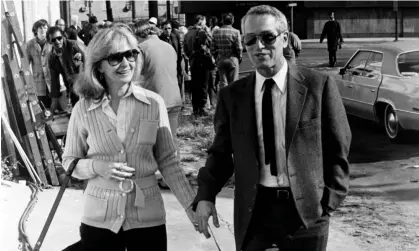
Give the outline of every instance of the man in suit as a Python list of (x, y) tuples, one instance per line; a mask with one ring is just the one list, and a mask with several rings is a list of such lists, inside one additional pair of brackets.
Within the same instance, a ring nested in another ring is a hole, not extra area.
[(337, 59), (336, 58), (336, 52), (339, 46), (340, 49), (343, 42), (343, 38), (341, 34), (341, 30), (340, 25), (335, 19), (334, 11), (329, 13), (330, 19), (325, 24), (320, 38), (320, 42), (321, 44), (326, 36), (327, 38), (327, 42), (329, 54), (329, 66), (333, 68), (336, 64)]
[(237, 251), (265, 250), (275, 246), (282, 250), (326, 251), (330, 215), (342, 202), (348, 192), (349, 174), (349, 165), (347, 159), (351, 138), (351, 134), (346, 115), (338, 90), (333, 79), (327, 76), (309, 69), (301, 68), (283, 58), (283, 49), (287, 46), (288, 40), (287, 20), (284, 15), (274, 7), (262, 5), (251, 8), (242, 20), (244, 40), (248, 55), (256, 69), (255, 73), (243, 78), (220, 90), (214, 121), (216, 134), (213, 143), (208, 152), (209, 156), (204, 167), (200, 169), (198, 177), (199, 190), (193, 205), (196, 210), (199, 224), (199, 231), (209, 238), (208, 227), (208, 219), (212, 215), (214, 225), (219, 227), (214, 198), (233, 173), (235, 173), (234, 228)]
[(173, 29), (172, 24), (170, 21), (166, 21), (162, 24), (163, 30), (162, 34), (158, 37), (162, 40), (170, 44), (175, 49), (177, 56), (177, 75), (178, 83), (181, 94), (182, 100), (184, 99), (183, 94), (184, 94), (183, 89), (183, 72), (182, 68), (183, 50), (181, 42), (180, 33), (174, 30)]

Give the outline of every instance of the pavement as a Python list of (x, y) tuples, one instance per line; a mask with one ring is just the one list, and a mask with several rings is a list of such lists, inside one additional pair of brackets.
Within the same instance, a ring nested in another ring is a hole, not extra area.
[[(218, 251), (215, 240), (223, 251), (235, 251), (233, 228), (233, 200), (231, 196), (233, 190), (225, 188), (217, 199), (217, 208), (220, 220), (220, 228), (211, 227), (214, 238), (207, 239), (194, 230), (183, 209), (172, 193), (167, 190), (162, 190), (167, 215), (168, 251)], [(61, 250), (65, 247), (79, 240), (78, 229), (82, 211), (82, 190), (67, 189), (60, 204), (41, 249), (43, 251), (50, 251)], [(2, 251), (18, 251), (18, 233), (17, 228), (19, 220), (30, 198), (30, 189), (25, 185), (3, 181), (0, 188), (0, 246)], [(32, 246), (38, 237), (58, 192), (58, 188), (51, 188), (39, 193), (37, 204), (31, 213), (26, 224), (26, 231)], [(328, 251), (363, 251), (360, 247), (355, 244), (353, 237), (346, 235), (334, 225), (332, 217), (329, 236)]]

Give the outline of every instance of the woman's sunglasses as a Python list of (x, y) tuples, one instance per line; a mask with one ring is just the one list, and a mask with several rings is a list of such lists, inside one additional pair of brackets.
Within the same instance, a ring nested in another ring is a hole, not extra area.
[(134, 49), (130, 50), (127, 50), (129, 51), (115, 53), (110, 55), (106, 58), (108, 62), (111, 66), (116, 66), (122, 62), (123, 58), (125, 58), (130, 62), (135, 62), (138, 56), (139, 52), (138, 50)]
[(252, 34), (246, 34), (244, 37), (244, 42), (245, 46), (251, 46), (255, 44), (258, 38), (259, 38), (263, 45), (271, 45), (275, 43), (278, 36), (279, 37), (282, 33), (283, 35), (283, 32), (276, 35), (273, 33), (269, 31), (265, 31), (267, 32), (262, 32), (258, 35)]
[(51, 38), (51, 42), (54, 43), (58, 40), (59, 41), (61, 41), (63, 37), (62, 36), (58, 36), (54, 38)]

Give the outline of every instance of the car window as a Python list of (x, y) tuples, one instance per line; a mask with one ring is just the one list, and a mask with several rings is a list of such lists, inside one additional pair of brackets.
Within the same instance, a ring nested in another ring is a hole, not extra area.
[(419, 51), (414, 51), (405, 53), (399, 55), (398, 60), (398, 64), (399, 72), (403, 75), (414, 75), (419, 74)]
[(359, 51), (355, 56), (350, 62), (347, 67), (352, 73), (354, 75), (360, 75), (364, 72), (365, 66), (371, 52), (365, 51)]
[(364, 73), (363, 72), (364, 76), (371, 78), (377, 77), (381, 73), (383, 54), (381, 53), (375, 52), (371, 52), (371, 54), (366, 65)]

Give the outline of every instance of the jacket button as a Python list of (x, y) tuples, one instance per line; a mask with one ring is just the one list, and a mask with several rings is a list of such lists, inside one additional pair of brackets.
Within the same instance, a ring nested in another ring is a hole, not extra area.
[(256, 183), (255, 185), (254, 183), (253, 188), (256, 189), (257, 187)]
[(123, 154), (124, 153), (124, 149), (120, 150), (120, 153)]
[(249, 213), (250, 212), (252, 211), (252, 207), (250, 205), (248, 208)]

